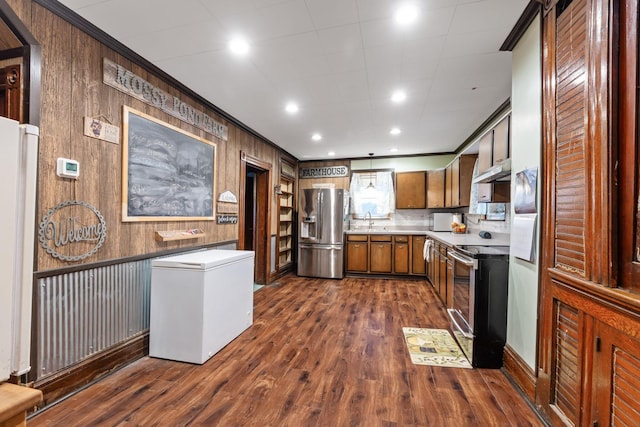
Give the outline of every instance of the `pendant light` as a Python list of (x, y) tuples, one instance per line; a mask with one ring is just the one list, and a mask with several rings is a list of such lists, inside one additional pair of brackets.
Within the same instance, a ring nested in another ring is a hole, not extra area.
[[(375, 189), (375, 185), (372, 182), (372, 180), (373, 172), (371, 171), (370, 179), (370, 181), (366, 189)], [(374, 153), (369, 153), (370, 159), (370, 171), (371, 169), (372, 171), (372, 155), (373, 157)]]

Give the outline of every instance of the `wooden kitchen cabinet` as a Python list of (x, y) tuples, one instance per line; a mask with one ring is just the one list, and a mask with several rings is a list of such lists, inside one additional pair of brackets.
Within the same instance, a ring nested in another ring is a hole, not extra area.
[(488, 202), (495, 203), (505, 203), (510, 201), (510, 181), (503, 182), (483, 183), (477, 184), (478, 192), (478, 201), (484, 203)]
[(486, 133), (479, 141), (478, 164), (478, 173), (483, 173), (493, 166), (498, 165), (510, 158), (510, 115), (507, 115), (493, 128)]
[(427, 208), (445, 208), (445, 169), (427, 170), (427, 192), (426, 196), (427, 202)]
[(370, 272), (375, 273), (392, 273), (392, 245), (391, 236), (385, 235), (372, 235), (370, 237)]
[(415, 275), (425, 278), (426, 266), (422, 253), (426, 236), (368, 234), (347, 234), (346, 240), (345, 267), (345, 272), (360, 274), (364, 273), (379, 274)]
[(436, 250), (436, 242), (432, 241), (431, 247), (429, 251), (429, 260), (426, 264), (427, 276), (433, 287), (436, 288), (437, 278), (437, 259), (435, 254)]
[(509, 159), (510, 153), (510, 116), (508, 115), (495, 126), (493, 130), (494, 136), (493, 135), (492, 165), (496, 165), (500, 164), (505, 160)]
[[(518, 375), (522, 370), (511, 364), (514, 378), (519, 378), (548, 425), (603, 426), (640, 425), (638, 406), (640, 395), (640, 261), (638, 255), (638, 152), (640, 63), (639, 59), (638, 4), (636, 0), (594, 1), (545, 2), (542, 27), (543, 62), (542, 81), (547, 82), (543, 87), (542, 194), (541, 226), (537, 358), (535, 376)], [(612, 129), (617, 137), (609, 137)], [(602, 21), (603, 26), (590, 24)], [(597, 54), (612, 51), (609, 55)]]
[(397, 274), (410, 274), (410, 255), (409, 236), (394, 236), (393, 255), (394, 264), (393, 267), (393, 272)]
[(479, 142), (478, 163), (478, 172), (479, 174), (484, 172), (492, 166), (493, 162), (493, 128), (481, 138)]
[(446, 167), (445, 184), (446, 190), (445, 201), (445, 205), (452, 208), (469, 206), (470, 202), (470, 193), (473, 174), (473, 170), (477, 156), (475, 155), (463, 155), (458, 157)]
[(424, 209), (426, 206), (426, 175), (425, 171), (419, 171), (415, 172), (399, 172), (395, 174), (396, 180), (396, 209)]
[(364, 273), (368, 272), (368, 235), (348, 235), (347, 238), (346, 267), (346, 271), (351, 272)]
[(452, 179), (452, 166), (450, 165), (445, 168), (445, 207), (453, 207), (452, 185), (451, 187)]
[(426, 262), (424, 258), (424, 252), (423, 252), (426, 236), (412, 236), (411, 241), (411, 273), (415, 275), (425, 275), (426, 271)]
[(447, 288), (447, 250), (445, 245), (440, 244), (438, 252), (438, 275), (437, 292), (444, 305), (446, 301), (447, 296), (446, 292)]

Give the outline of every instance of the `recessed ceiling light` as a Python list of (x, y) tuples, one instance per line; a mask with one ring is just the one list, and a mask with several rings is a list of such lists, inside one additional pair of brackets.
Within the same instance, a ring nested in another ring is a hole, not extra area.
[(390, 152), (394, 152), (392, 153), (398, 152), (398, 148), (394, 148), (396, 147), (392, 148), (391, 147)]
[(287, 112), (293, 114), (298, 112), (299, 110), (299, 109), (298, 105), (294, 102), (290, 102), (286, 104), (285, 109)]
[(401, 131), (399, 128), (395, 127), (391, 129), (390, 132), (391, 135), (398, 135), (402, 132)]
[(249, 50), (249, 46), (248, 42), (244, 39), (239, 37), (231, 40), (228, 45), (229, 49), (235, 54), (240, 55), (245, 55), (247, 54)]
[(407, 96), (405, 92), (401, 90), (397, 90), (392, 94), (391, 99), (392, 101), (396, 103), (400, 103), (406, 100)]
[(405, 5), (397, 9), (394, 16), (397, 23), (401, 25), (406, 25), (410, 24), (416, 20), (418, 15), (418, 9), (413, 5)]
[(322, 135), (318, 133), (314, 133), (311, 138), (312, 138), (312, 140), (316, 141), (320, 141), (322, 139)]
[(337, 154), (333, 151), (331, 151), (326, 154), (329, 156), (334, 156)]

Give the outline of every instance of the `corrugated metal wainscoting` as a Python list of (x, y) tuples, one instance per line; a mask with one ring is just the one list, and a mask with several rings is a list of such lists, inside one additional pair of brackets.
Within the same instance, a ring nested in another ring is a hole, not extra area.
[(37, 280), (37, 306), (36, 325), (37, 329), (36, 372), (38, 380), (51, 375), (86, 358), (148, 330), (149, 322), (151, 276), (151, 259), (129, 262), (42, 278)]
[[(37, 287), (34, 291), (34, 306), (35, 344), (32, 348), (32, 371), (39, 382), (88, 358), (148, 332), (150, 321), (151, 262), (153, 258), (123, 261), (108, 265), (87, 266), (86, 270), (57, 273), (53, 270), (50, 275), (40, 274), (36, 281)], [(237, 250), (237, 241), (218, 243), (210, 247), (165, 254), (160, 257), (212, 249)]]

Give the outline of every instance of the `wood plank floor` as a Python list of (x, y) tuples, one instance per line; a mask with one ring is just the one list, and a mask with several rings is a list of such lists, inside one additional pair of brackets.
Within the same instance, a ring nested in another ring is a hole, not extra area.
[(255, 293), (254, 325), (202, 366), (150, 358), (141, 359), (30, 419), (29, 426), (114, 426), (118, 425), (159, 426), (445, 426), (542, 426), (541, 422), (500, 370), (472, 370), (412, 365), (408, 355), (402, 332), (402, 326), (447, 328), (446, 314), (426, 281), (348, 278), (343, 281), (301, 278), (286, 276), (275, 286), (268, 286)]

